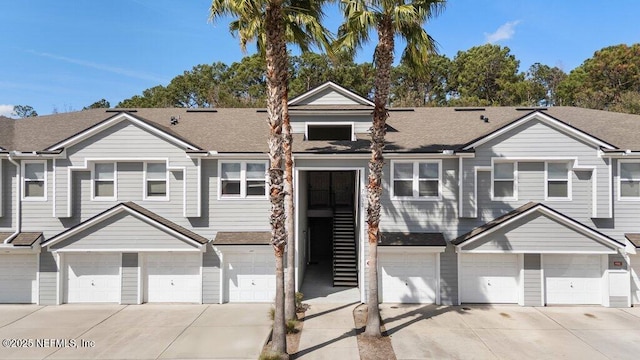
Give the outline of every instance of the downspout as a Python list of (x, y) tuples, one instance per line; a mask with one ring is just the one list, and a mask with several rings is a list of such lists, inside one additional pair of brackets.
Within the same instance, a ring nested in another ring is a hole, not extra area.
[(16, 166), (16, 185), (17, 183), (16, 190), (17, 188), (16, 195), (16, 231), (4, 241), (4, 244), (9, 244), (21, 231), (21, 186), (22, 188), (21, 177), (22, 177), (20, 164), (13, 159), (11, 152), (8, 155), (8, 160)]

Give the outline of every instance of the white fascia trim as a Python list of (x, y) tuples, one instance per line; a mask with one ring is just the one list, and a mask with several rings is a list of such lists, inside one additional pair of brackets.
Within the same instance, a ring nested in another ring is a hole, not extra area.
[(346, 89), (330, 81), (329, 81), (321, 85), (302, 94), (295, 98), (290, 100), (288, 103), (289, 106), (298, 104), (304, 100), (328, 88), (330, 88), (354, 101), (363, 105), (375, 106), (375, 104), (369, 100)]
[(443, 253), (447, 246), (400, 246), (402, 245), (396, 246), (382, 246), (378, 245), (378, 251), (385, 253), (405, 253), (409, 252), (413, 254), (416, 253)]
[(355, 122), (351, 121), (341, 121), (329, 122), (325, 121), (323, 122), (305, 122), (305, 140), (309, 139), (309, 126), (351, 126), (351, 141), (357, 141), (355, 130)]
[(619, 253), (615, 250), (589, 251), (559, 250), (524, 250), (520, 251), (514, 250), (462, 250), (456, 251), (461, 254), (595, 254), (599, 255), (610, 254), (616, 254)]
[(170, 228), (131, 209), (124, 205), (119, 205), (104, 213), (97, 217), (83, 223), (68, 231), (53, 237), (41, 244), (42, 247), (48, 247), (68, 238), (74, 235), (119, 213), (124, 211), (150, 225), (155, 227), (159, 227), (168, 232), (175, 237), (183, 240), (199, 248), (204, 248), (205, 244), (202, 244), (188, 237), (181, 234)]
[[(594, 231), (585, 226), (563, 216), (559, 216), (554, 212), (551, 211), (540, 205), (538, 205), (488, 230), (483, 232), (464, 242), (455, 246), (457, 252), (468, 252), (472, 250), (463, 250), (462, 248), (482, 238), (491, 234), (496, 231), (537, 211), (542, 213), (572, 229), (601, 243), (611, 245), (619, 249), (624, 249), (624, 245), (613, 241)], [(540, 253), (543, 251), (535, 251), (532, 253)], [(492, 253), (496, 251), (488, 251)], [(505, 253), (509, 251), (501, 251)]]
[(216, 151), (211, 151), (208, 159), (216, 160), (220, 159), (237, 160), (268, 160), (269, 158), (268, 153), (220, 153)]
[(56, 150), (74, 145), (121, 122), (127, 120), (162, 138), (182, 147), (191, 150), (200, 150), (200, 149), (159, 129), (148, 124), (126, 113), (122, 113), (97, 125), (87, 129), (76, 135), (53, 145), (46, 149), (48, 151)]
[(607, 158), (623, 158), (640, 159), (640, 151), (622, 150), (619, 152), (607, 152), (607, 153), (600, 151), (600, 157)]
[(561, 131), (572, 135), (596, 146), (608, 149), (616, 149), (615, 147), (598, 139), (583, 131), (571, 127), (545, 114), (539, 112), (535, 112), (508, 125), (498, 130), (491, 133), (469, 145), (463, 148), (463, 150), (468, 150), (477, 147), (518, 127), (532, 120), (538, 120)]
[(272, 246), (268, 244), (263, 245), (212, 245), (216, 253), (228, 254), (233, 253), (237, 253), (242, 254), (250, 252), (255, 253), (272, 253), (274, 250)]
[(0, 254), (37, 254), (41, 253), (41, 247), (36, 244), (32, 246), (15, 246), (11, 244), (4, 244), (0, 243)]
[(91, 248), (81, 249), (83, 248), (77, 249), (59, 249), (51, 250), (52, 253), (84, 253), (88, 252), (95, 253), (111, 253), (136, 252), (141, 253), (174, 252), (178, 252), (185, 253), (183, 252), (196, 253), (200, 253), (205, 252), (199, 249), (169, 248), (124, 248), (102, 249), (97, 249)]

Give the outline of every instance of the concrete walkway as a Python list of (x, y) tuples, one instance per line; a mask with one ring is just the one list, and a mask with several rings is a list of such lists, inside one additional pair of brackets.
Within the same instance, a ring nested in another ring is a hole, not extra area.
[(640, 308), (617, 309), (600, 307), (525, 307), (505, 305), (486, 306), (476, 305), (454, 306), (381, 304), (381, 314), (398, 360), (411, 359), (572, 359), (637, 359), (640, 352)]
[(353, 312), (359, 302), (347, 304), (329, 303), (319, 303), (314, 301), (309, 304), (311, 307), (307, 310), (299, 346), (299, 351), (291, 358), (296, 359), (312, 360), (315, 359), (338, 359), (343, 360), (360, 359), (353, 316)]
[(3, 341), (0, 351), (0, 359), (249, 359), (254, 360), (258, 358), (271, 330), (271, 321), (268, 316), (270, 304), (185, 305), (177, 304), (115, 305), (103, 304), (89, 305), (65, 305), (44, 307), (33, 305), (0, 305), (0, 337)]

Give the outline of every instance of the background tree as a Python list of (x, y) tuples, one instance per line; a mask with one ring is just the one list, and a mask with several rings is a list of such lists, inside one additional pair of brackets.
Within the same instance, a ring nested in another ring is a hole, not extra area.
[(577, 68), (570, 72), (569, 76), (562, 83), (559, 90), (563, 104), (597, 109), (626, 108), (615, 105), (621, 102), (627, 101), (640, 91), (640, 44), (628, 45), (623, 44), (604, 48), (595, 52), (593, 57), (587, 60)]
[(97, 101), (86, 107), (83, 107), (83, 110), (93, 109), (104, 108), (110, 108), (110, 104), (107, 100), (103, 98), (103, 99)]
[(377, 31), (378, 39), (374, 54), (374, 68), (375, 66), (373, 124), (371, 130), (371, 156), (369, 163), (367, 218), (367, 227), (369, 248), (368, 289), (368, 313), (365, 336), (381, 337), (378, 291), (377, 246), (379, 239), (379, 230), (383, 172), (384, 162), (383, 151), (385, 143), (385, 131), (388, 114), (387, 105), (389, 98), (390, 80), (395, 47), (394, 41), (396, 36), (405, 40), (407, 45), (403, 53), (403, 62), (417, 70), (427, 61), (429, 54), (435, 53), (435, 42), (423, 28), (423, 24), (443, 10), (445, 1), (431, 0), (407, 1), (379, 0), (341, 0), (341, 8), (345, 19), (339, 30), (337, 46), (354, 53), (369, 39), (370, 32)]
[(466, 51), (459, 51), (453, 59), (449, 81), (449, 89), (452, 95), (451, 105), (460, 106), (474, 106), (509, 105), (513, 104), (513, 99), (509, 99), (508, 84), (514, 83), (524, 80), (518, 73), (519, 61), (511, 54), (509, 48), (496, 45), (487, 44), (474, 47)]
[(20, 118), (34, 117), (39, 116), (34, 108), (28, 105), (15, 105), (13, 108), (12, 116), (16, 116)]
[(418, 72), (402, 62), (392, 70), (392, 80), (390, 93), (391, 105), (398, 107), (447, 106), (447, 86), (451, 62), (445, 55), (432, 55), (423, 66), (422, 71)]
[(559, 67), (550, 67), (546, 65), (538, 63), (534, 63), (528, 70), (526, 76), (527, 80), (536, 84), (543, 89), (544, 96), (539, 105), (544, 106), (562, 105), (558, 97), (558, 89), (561, 82), (568, 76)]

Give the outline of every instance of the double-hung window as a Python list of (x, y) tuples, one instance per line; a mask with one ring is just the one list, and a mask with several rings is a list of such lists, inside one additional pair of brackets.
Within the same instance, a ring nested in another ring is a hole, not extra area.
[(619, 160), (619, 199), (628, 199), (640, 200), (640, 162), (636, 161), (627, 161)]
[(493, 179), (492, 184), (492, 189), (493, 199), (512, 199), (516, 198), (516, 169), (515, 162), (494, 162), (492, 174)]
[(219, 196), (222, 198), (241, 198), (262, 197), (266, 197), (266, 175), (267, 163), (262, 161), (258, 162), (229, 162), (225, 161), (220, 163), (220, 169)]
[(569, 164), (568, 162), (545, 162), (546, 172), (546, 198), (551, 200), (558, 199), (570, 199), (570, 187)]
[(116, 177), (115, 172), (115, 163), (94, 163), (93, 180), (93, 198), (99, 200), (115, 200), (116, 197), (115, 192), (116, 187), (115, 182)]
[(46, 161), (39, 161), (41, 160), (33, 161), (25, 160), (23, 163), (23, 199), (28, 200), (46, 200)]
[(165, 162), (147, 162), (145, 165), (145, 199), (166, 199), (168, 194), (168, 176)]
[(399, 198), (432, 199), (439, 199), (441, 194), (441, 161), (426, 161), (422, 162), (392, 162), (392, 197)]

